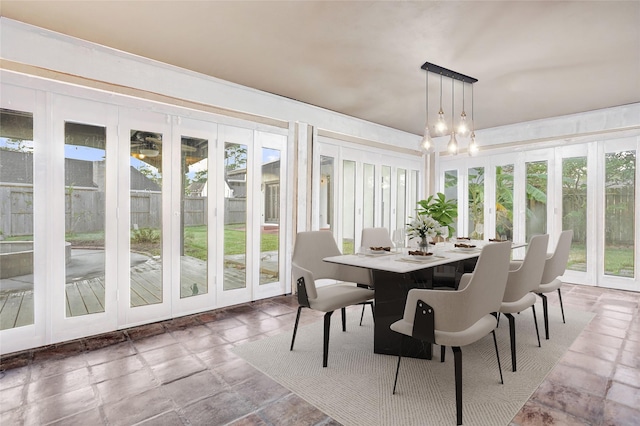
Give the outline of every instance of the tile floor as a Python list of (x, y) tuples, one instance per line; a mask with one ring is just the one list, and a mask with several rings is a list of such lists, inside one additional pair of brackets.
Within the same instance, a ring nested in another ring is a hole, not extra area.
[[(297, 303), (291, 295), (271, 299), (116, 332), (4, 357), (0, 362), (0, 425), (138, 425), (338, 425), (334, 420), (235, 356), (229, 349), (244, 342), (292, 330)], [(596, 316), (513, 420), (511, 426), (562, 424), (567, 425), (640, 425), (640, 293), (635, 293), (566, 284), (563, 289), (564, 307), (596, 312)], [(304, 324), (320, 320), (322, 315), (306, 310), (300, 321)], [(558, 309), (557, 298), (550, 297), (550, 309)], [(350, 315), (359, 315), (360, 307), (352, 307)]]

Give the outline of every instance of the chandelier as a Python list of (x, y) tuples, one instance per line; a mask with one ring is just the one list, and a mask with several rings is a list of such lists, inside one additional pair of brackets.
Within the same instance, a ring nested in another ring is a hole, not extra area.
[[(466, 138), (468, 134), (469, 141), (468, 144), (468, 151), (469, 155), (473, 155), (479, 150), (475, 140), (474, 123), (474, 109), (473, 86), (478, 80), (460, 73), (442, 67), (428, 62), (425, 62), (420, 68), (426, 71), (426, 121), (424, 135), (420, 143), (420, 150), (425, 153), (430, 153), (434, 152), (434, 145), (431, 134), (429, 116), (429, 74), (432, 73), (439, 76), (440, 82), (440, 106), (437, 119), (433, 129), (438, 136), (445, 136), (448, 132), (449, 126), (447, 123), (442, 104), (443, 94), (443, 78), (447, 78), (451, 80), (451, 112), (450, 139), (447, 145), (447, 151), (451, 154), (457, 154), (459, 151), (459, 143), (457, 137)], [(462, 106), (457, 125), (455, 122), (455, 99), (454, 95), (455, 89), (455, 85), (458, 80), (462, 85)], [(470, 125), (467, 121), (467, 116), (465, 110), (465, 86), (469, 84), (471, 91), (471, 120)]]

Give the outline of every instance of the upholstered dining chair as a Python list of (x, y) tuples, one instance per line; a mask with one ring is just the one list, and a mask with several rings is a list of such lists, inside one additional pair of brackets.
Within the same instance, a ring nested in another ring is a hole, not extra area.
[(557, 291), (559, 299), (563, 322), (565, 324), (565, 318), (562, 300), (561, 289), (562, 282), (558, 277), (564, 275), (568, 261), (571, 244), (573, 236), (573, 230), (564, 230), (560, 235), (557, 244), (553, 253), (547, 257), (540, 283), (540, 285), (532, 291), (542, 298), (545, 330), (545, 338), (549, 340), (549, 331), (548, 306), (546, 293)]
[(545, 263), (549, 236), (547, 234), (533, 236), (530, 241), (528, 247), (525, 257), (522, 261), (515, 262), (511, 262), (505, 291), (499, 312), (505, 314), (509, 322), (510, 339), (512, 366), (512, 371), (516, 372), (516, 348), (515, 319), (512, 313), (519, 313), (531, 307), (539, 346), (540, 346), (540, 338), (535, 308), (536, 296), (531, 292), (538, 288), (542, 275)]
[(365, 248), (374, 247), (389, 247), (393, 249), (394, 245), (390, 237), (388, 229), (379, 227), (377, 228), (363, 228), (361, 235), (361, 246)]
[[(497, 323), (496, 314), (500, 307), (507, 282), (510, 260), (511, 242), (485, 244), (481, 252), (474, 271), (463, 275), (458, 291), (418, 289), (410, 290), (407, 297), (403, 318), (391, 324), (390, 328), (403, 335), (403, 341), (410, 337), (441, 346), (441, 361), (444, 361), (444, 348), (450, 345), (454, 354), (457, 425), (462, 424), (462, 360), (461, 347), (472, 344), (492, 332), (497, 357), (501, 383), (503, 380), (495, 331)], [(395, 395), (402, 352), (402, 348), (399, 355), (393, 390)]]
[[(340, 309), (342, 316), (342, 329), (346, 332), (346, 307), (367, 302), (374, 297), (374, 291), (366, 287), (361, 287), (354, 283), (363, 281), (368, 282), (368, 270), (324, 262), (322, 258), (341, 255), (331, 231), (314, 231), (310, 232), (301, 232), (297, 234), (292, 257), (292, 277), (296, 285), (299, 306), (297, 312), (290, 349), (293, 350), (302, 307), (324, 312), (323, 367), (327, 367), (331, 316), (335, 310)], [(332, 279), (340, 282), (320, 287), (315, 287), (318, 279)]]

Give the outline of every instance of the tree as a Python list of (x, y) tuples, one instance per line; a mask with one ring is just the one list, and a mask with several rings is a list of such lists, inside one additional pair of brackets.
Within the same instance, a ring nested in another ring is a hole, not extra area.
[(225, 144), (225, 160), (225, 170), (229, 171), (238, 169), (246, 165), (247, 159), (247, 149), (245, 145), (236, 144), (230, 143)]

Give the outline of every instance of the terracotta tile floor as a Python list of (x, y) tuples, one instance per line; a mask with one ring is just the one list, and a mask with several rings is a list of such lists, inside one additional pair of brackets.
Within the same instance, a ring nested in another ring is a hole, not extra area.
[[(230, 351), (235, 345), (292, 330), (297, 304), (293, 296), (282, 296), (271, 299), (191, 316), (6, 356), (1, 360), (0, 385), (0, 424), (4, 426), (24, 424), (97, 425), (125, 425), (138, 424), (161, 425), (334, 425), (338, 423), (237, 357)], [(565, 308), (593, 311), (597, 314), (526, 404), (513, 420), (511, 425), (640, 425), (640, 293), (627, 292), (566, 284), (562, 289)], [(303, 324), (320, 320), (321, 315), (307, 310), (301, 318)], [(557, 298), (550, 296), (550, 309), (558, 309)], [(359, 315), (360, 308), (352, 307), (349, 315)], [(553, 340), (553, 328), (562, 325), (552, 324), (550, 332)]]

